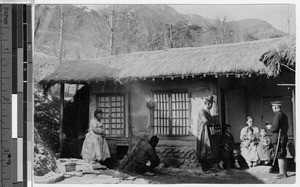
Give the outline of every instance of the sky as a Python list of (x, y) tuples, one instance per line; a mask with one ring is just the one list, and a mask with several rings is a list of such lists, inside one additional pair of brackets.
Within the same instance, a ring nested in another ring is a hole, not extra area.
[(173, 8), (178, 12), (184, 14), (197, 14), (204, 17), (212, 19), (216, 19), (217, 17), (221, 18), (225, 16), (230, 21), (235, 21), (247, 18), (254, 18), (264, 20), (271, 24), (275, 28), (288, 33), (288, 13), (290, 16), (290, 33), (295, 35), (296, 30), (295, 17), (296, 19), (295, 12), (295, 6), (286, 4), (278, 5), (266, 5), (260, 4), (262, 5), (168, 5)]

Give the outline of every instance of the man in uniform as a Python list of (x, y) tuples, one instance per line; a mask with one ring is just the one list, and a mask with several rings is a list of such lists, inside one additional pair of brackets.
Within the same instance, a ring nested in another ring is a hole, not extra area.
[[(275, 113), (272, 124), (267, 124), (266, 127), (272, 132), (277, 134), (277, 141), (280, 141), (279, 146), (277, 152), (278, 165), (279, 169), (279, 174), (274, 177), (275, 179), (279, 179), (286, 178), (287, 176), (287, 164), (286, 157), (287, 153), (286, 146), (288, 141), (288, 137), (287, 133), (288, 129), (288, 119), (286, 115), (281, 110), (282, 102), (278, 101), (273, 101), (275, 102), (271, 102), (273, 112)], [(281, 128), (281, 134), (278, 133)]]

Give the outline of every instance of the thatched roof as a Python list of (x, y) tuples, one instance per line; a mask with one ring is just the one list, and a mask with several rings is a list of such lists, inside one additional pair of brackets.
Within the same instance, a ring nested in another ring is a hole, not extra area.
[(83, 60), (79, 61), (68, 61), (63, 63), (51, 74), (40, 81), (40, 84), (45, 84), (66, 83), (80, 83), (103, 81), (114, 77), (119, 71), (115, 69), (96, 63), (93, 62), (89, 60)]
[(63, 64), (53, 73), (43, 79), (40, 83), (45, 84), (60, 82), (70, 83), (83, 82), (100, 81), (108, 79), (113, 80), (125, 80), (139, 78), (153, 78), (160, 77), (183, 76), (206, 74), (206, 75), (236, 73), (246, 74), (251, 73), (262, 74), (266, 74), (266, 66), (260, 60), (261, 56), (280, 43), (288, 38), (277, 38), (248, 42), (200, 47), (180, 48), (156, 51), (142, 52), (120, 55), (98, 59), (71, 61)]
[(267, 73), (270, 75), (277, 75), (285, 68), (292, 70), (295, 70), (296, 56), (296, 41), (295, 37), (290, 37), (277, 43), (277, 45), (271, 46), (271, 48), (266, 52), (262, 55), (260, 60), (267, 66)]

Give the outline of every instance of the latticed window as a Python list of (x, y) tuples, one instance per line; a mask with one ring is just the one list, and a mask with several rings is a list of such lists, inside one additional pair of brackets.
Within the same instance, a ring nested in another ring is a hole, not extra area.
[(125, 127), (124, 106), (124, 95), (102, 95), (97, 97), (97, 106), (101, 108), (103, 112), (103, 116), (102, 121), (105, 127), (105, 133), (112, 136), (124, 136), (125, 134)]
[(164, 135), (189, 135), (189, 102), (188, 93), (154, 93), (153, 97), (156, 104), (156, 107), (154, 111), (154, 133)]

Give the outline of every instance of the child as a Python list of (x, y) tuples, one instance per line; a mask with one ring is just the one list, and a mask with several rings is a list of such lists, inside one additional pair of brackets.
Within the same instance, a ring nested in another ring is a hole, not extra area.
[(257, 148), (258, 141), (255, 135), (254, 136), (254, 132), (253, 128), (249, 128), (247, 131), (247, 133), (243, 138), (243, 140), (241, 144), (241, 148), (247, 149), (248, 155), (247, 153), (247, 157), (244, 156), (245, 159), (249, 167), (253, 167), (257, 166), (257, 165), (259, 161), (258, 157)]
[(235, 150), (234, 147), (235, 144), (234, 139), (231, 133), (230, 134), (231, 128), (232, 127), (228, 124), (227, 124), (225, 125), (224, 125), (222, 130), (223, 130), (221, 138), (220, 148), (221, 158), (221, 162), (219, 163), (219, 167), (222, 169), (224, 169), (224, 163), (225, 163), (226, 168), (230, 168), (233, 164), (232, 164), (234, 160), (234, 167), (238, 169), (240, 168), (240, 166), (238, 162), (238, 150)]
[(271, 140), (269, 136), (267, 136), (267, 133), (265, 129), (260, 129), (260, 134), (259, 141), (257, 149), (260, 160), (261, 161), (263, 161), (265, 165), (267, 165), (269, 164), (271, 159), (272, 159), (273, 149), (273, 145)]

